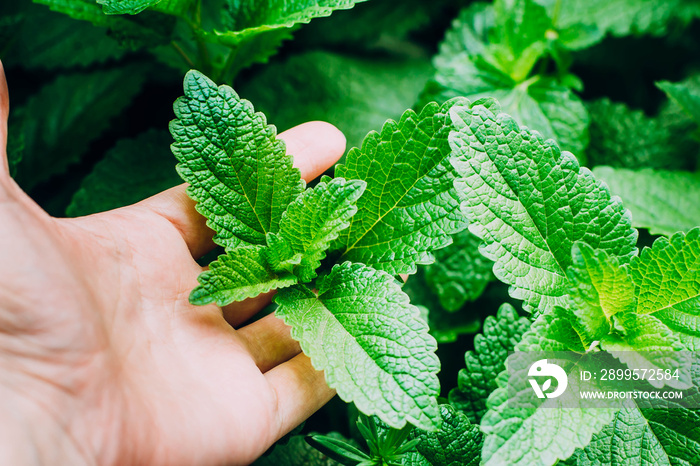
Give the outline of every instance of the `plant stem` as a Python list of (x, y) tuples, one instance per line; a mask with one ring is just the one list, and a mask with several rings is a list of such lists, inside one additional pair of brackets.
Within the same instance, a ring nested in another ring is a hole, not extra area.
[(552, 24), (556, 29), (557, 25), (557, 21), (561, 10), (561, 0), (556, 0), (553, 10), (552, 15)]
[(239, 50), (239, 46), (235, 46), (230, 52), (227, 57), (225, 64), (220, 73), (219, 78), (222, 79), (222, 78), (229, 84), (233, 84), (228, 80), (232, 81), (234, 78), (229, 76), (231, 69), (232, 68), (236, 58)]
[(191, 68), (195, 68), (195, 64), (182, 48), (173, 40), (171, 43), (172, 46)]

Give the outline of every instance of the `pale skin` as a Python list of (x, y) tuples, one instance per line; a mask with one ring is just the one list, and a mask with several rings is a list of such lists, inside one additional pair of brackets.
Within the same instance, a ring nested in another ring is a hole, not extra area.
[[(283, 322), (272, 315), (245, 325), (270, 299), (268, 295), (221, 309), (213, 305), (200, 307), (189, 304), (188, 297), (202, 268), (194, 260), (213, 248), (212, 233), (181, 185), (130, 207), (76, 219), (52, 218), (30, 199), (9, 176), (6, 150), (9, 95), (0, 63), (0, 464), (199, 465), (248, 464), (265, 451), (271, 444), (315, 412), (335, 394), (296, 344)], [(314, 179), (341, 156), (345, 148), (344, 136), (329, 123), (310, 122), (281, 134), (305, 180)]]

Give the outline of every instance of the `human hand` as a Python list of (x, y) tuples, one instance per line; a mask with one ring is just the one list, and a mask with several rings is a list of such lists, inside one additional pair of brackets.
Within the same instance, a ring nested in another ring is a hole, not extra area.
[[(315, 371), (281, 320), (271, 314), (249, 325), (241, 326), (269, 301), (269, 295), (226, 307), (189, 305), (188, 295), (202, 269), (194, 260), (213, 248), (212, 233), (180, 185), (133, 206), (77, 219), (52, 219), (9, 178), (6, 149), (9, 100), (4, 75), (0, 68), (0, 464), (150, 464), (248, 464), (332, 397), (321, 372)], [(331, 125), (316, 122), (302, 125), (281, 134), (305, 180), (318, 176), (344, 153), (345, 137)]]

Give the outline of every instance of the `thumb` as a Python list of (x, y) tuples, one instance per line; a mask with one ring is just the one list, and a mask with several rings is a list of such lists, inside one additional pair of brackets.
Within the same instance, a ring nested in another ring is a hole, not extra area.
[(7, 140), (8, 128), (9, 104), (9, 94), (3, 66), (0, 60), (0, 180), (9, 178), (9, 165), (7, 155)]

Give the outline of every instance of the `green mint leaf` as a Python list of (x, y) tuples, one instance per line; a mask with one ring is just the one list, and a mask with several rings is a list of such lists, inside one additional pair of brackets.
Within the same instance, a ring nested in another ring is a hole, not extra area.
[(489, 399), (490, 409), (482, 421), (481, 428), (485, 435), (481, 465), (486, 466), (511, 466), (554, 465), (560, 460), (570, 457), (576, 449), (586, 446), (591, 440), (592, 436), (612, 420), (617, 408), (600, 408), (561, 406), (559, 399), (549, 399), (545, 402), (547, 406), (540, 405), (531, 408), (509, 407), (507, 389), (502, 387), (495, 391)]
[(631, 276), (635, 284), (638, 307), (637, 313), (652, 315), (672, 330), (689, 351), (700, 351), (700, 228), (696, 228), (686, 233), (677, 233), (670, 238), (658, 238), (651, 248), (645, 248), (639, 256), (633, 258), (630, 267)]
[[(569, 27), (579, 24), (593, 25), (603, 33), (607, 33), (618, 37), (634, 34), (647, 34), (660, 35), (666, 32), (671, 19), (677, 16), (675, 12), (686, 0), (648, 0), (644, 1), (634, 0), (561, 0), (558, 10), (557, 25), (562, 28)], [(544, 3), (554, 4), (556, 0), (538, 0)]]
[(129, 14), (133, 15), (137, 14), (151, 6), (152, 6), (160, 2), (160, 0), (97, 0), (97, 3), (103, 6), (104, 13), (109, 15), (122, 14)]
[[(509, 373), (503, 372), (497, 379), (498, 387), (489, 397), (487, 404), (489, 409), (481, 421), (481, 429), (485, 436), (482, 458), (482, 466), (513, 466), (552, 465), (572, 455), (576, 448), (582, 448), (589, 443), (593, 435), (612, 420), (618, 408), (590, 408), (572, 405), (573, 398), (562, 397), (537, 400), (525, 405), (523, 398), (518, 402), (512, 399), (508, 389)], [(540, 315), (516, 346), (515, 351), (573, 351), (582, 353), (584, 349), (579, 335), (573, 325), (568, 311), (556, 306), (553, 311)], [(511, 374), (510, 382), (515, 382), (517, 387), (526, 386), (528, 400), (533, 399), (531, 389), (524, 379), (528, 377), (528, 368), (514, 367), (507, 362)], [(585, 390), (586, 384), (570, 376), (567, 392)]]
[(553, 310), (543, 313), (531, 324), (530, 329), (525, 332), (520, 340), (515, 346), (515, 351), (570, 351), (582, 353), (587, 351), (577, 322), (569, 310), (562, 307), (556, 306)]
[[(423, 100), (444, 101), (455, 96), (465, 96), (473, 101), (483, 98), (496, 98), (501, 104), (504, 112), (510, 114), (521, 124), (542, 133), (547, 138), (554, 138), (565, 149), (580, 155), (588, 143), (588, 114), (580, 99), (557, 78), (538, 75), (530, 76), (530, 71), (536, 60), (544, 54), (547, 17), (543, 10), (529, 1), (518, 1), (516, 6), (508, 7), (500, 4), (495, 13), (490, 6), (480, 3), (475, 3), (462, 11), (447, 34), (434, 61), (436, 73), (424, 92)], [(527, 30), (521, 37), (512, 33), (512, 28)], [(535, 21), (523, 22), (527, 16), (537, 16)], [(519, 50), (528, 51), (521, 60), (515, 60), (521, 56)], [(514, 21), (521, 25), (517, 28), (509, 24)]]
[[(225, 0), (221, 3), (212, 3), (209, 9), (213, 16), (213, 28), (209, 27), (199, 33), (200, 37), (208, 42), (223, 45), (232, 49), (224, 61), (228, 62), (230, 58), (236, 57), (230, 70), (223, 70), (233, 77), (243, 68), (257, 62), (266, 62), (269, 57), (274, 54), (283, 40), (290, 39), (292, 28), (318, 17), (328, 16), (335, 10), (352, 8), (355, 4), (366, 0), (295, 0), (282, 2), (251, 0)], [(223, 2), (223, 11), (220, 9)]]
[(526, 78), (540, 57), (544, 55), (546, 47), (546, 34), (552, 25), (551, 20), (543, 7), (532, 0), (495, 0), (493, 4), (495, 21), (495, 27), (489, 38), (494, 45), (483, 57), (495, 64), (504, 71), (516, 81), (521, 82)]
[(602, 99), (587, 104), (591, 116), (590, 133), (590, 143), (586, 153), (590, 165), (607, 165), (615, 167), (636, 168), (648, 167), (655, 168), (680, 168), (686, 164), (684, 155), (680, 157), (676, 150), (670, 148), (678, 147), (678, 140), (661, 118), (649, 118), (641, 110), (632, 110), (622, 103), (614, 103), (607, 99)]
[(121, 58), (127, 51), (108, 35), (107, 29), (94, 26), (86, 22), (75, 21), (68, 17), (51, 11), (40, 5), (30, 4), (24, 14), (24, 19), (7, 55), (2, 57), (6, 68), (16, 64), (28, 68), (68, 68), (93, 64)]
[(308, 23), (314, 18), (332, 15), (333, 10), (350, 9), (356, 4), (366, 0), (294, 0), (281, 2), (265, 0), (224, 0), (225, 9), (222, 20), (223, 31), (214, 31), (221, 41), (226, 44), (235, 45), (239, 44), (249, 37), (275, 29), (292, 27), (300, 23)]
[(88, 21), (94, 25), (108, 28), (111, 35), (122, 45), (134, 49), (142, 47), (149, 47), (169, 43), (175, 23), (175, 18), (156, 12), (145, 12), (136, 17), (105, 15), (100, 5), (93, 0), (36, 0), (36, 2), (48, 6), (51, 10), (68, 15), (74, 19)]
[(512, 352), (524, 333), (530, 328), (530, 321), (523, 317), (519, 317), (515, 309), (510, 304), (503, 304), (498, 310), (497, 315), (487, 317), (484, 322), (482, 334), (476, 335), (474, 339), (474, 351), (466, 351), (465, 356), (466, 368), (460, 370), (458, 377), (458, 386), (450, 391), (449, 398), (451, 404), (466, 414), (470, 421), (478, 424), (486, 411), (486, 401), (490, 393), (497, 388), (496, 378), (505, 368), (505, 362), (509, 353)]
[(439, 392), (438, 372), (440, 363), (435, 355), (436, 342), (428, 333), (427, 326), (393, 277), (386, 273), (363, 265), (346, 262), (333, 267), (330, 274), (317, 279), (318, 293), (303, 285), (280, 290), (274, 299), (279, 306), (276, 312), (292, 329), (292, 337), (299, 341), (305, 354), (310, 357), (315, 368), (324, 371), (329, 386), (336, 389), (340, 397), (347, 402), (353, 401), (364, 414), (377, 416), (391, 427), (402, 428), (407, 421), (422, 429), (433, 430), (439, 426), (440, 416), (436, 398)]
[(99, 137), (109, 126), (111, 120), (122, 112), (141, 89), (144, 77), (143, 69), (130, 66), (111, 70), (62, 75), (52, 82), (41, 88), (37, 94), (31, 96), (20, 111), (24, 116), (20, 124), (13, 127), (20, 133), (10, 134), (10, 138), (22, 138), (24, 142), (21, 161), (17, 165), (16, 180), (25, 191), (29, 191), (39, 184), (58, 174), (62, 173), (72, 164), (79, 161), (89, 148), (90, 143)]
[(293, 158), (286, 154), (284, 142), (276, 138), (275, 127), (267, 124), (264, 115), (255, 111), (251, 103), (238, 97), (234, 90), (227, 86), (218, 87), (204, 75), (192, 70), (184, 78), (184, 95), (173, 104), (177, 119), (170, 123), (170, 130), (175, 140), (172, 149), (179, 162), (177, 169), (182, 178), (189, 183), (188, 195), (197, 202), (197, 210), (208, 219), (206, 224), (215, 231), (214, 241), (229, 250), (239, 245), (266, 245), (266, 233), (277, 233), (282, 214), (305, 187), (298, 169), (292, 167)]
[(200, 285), (193, 290), (190, 295), (190, 303), (197, 305), (202, 305), (213, 303), (223, 306), (235, 301), (240, 301), (279, 288), (290, 287), (298, 282), (297, 277), (287, 272), (278, 273), (270, 269), (265, 260), (263, 246), (246, 246), (233, 249), (222, 255), (215, 261), (211, 263), (208, 270), (200, 274), (198, 278)]
[(371, 459), (367, 454), (344, 439), (322, 435), (312, 435), (306, 438), (307, 443), (334, 460), (344, 464), (356, 465)]
[(172, 15), (180, 16), (185, 15), (187, 11), (191, 8), (195, 0), (97, 0), (97, 3), (103, 6), (104, 13), (108, 15), (118, 15), (125, 14), (134, 15), (148, 9)]
[(157, 0), (148, 8), (151, 10), (177, 16), (186, 16), (195, 4), (195, 0)]
[[(680, 113), (693, 121), (695, 129), (700, 122), (700, 74), (696, 73), (692, 74), (682, 81), (674, 83), (664, 81), (656, 83), (656, 86), (667, 94), (669, 101), (667, 107), (662, 113)], [(666, 118), (669, 115), (661, 115)]]
[(493, 278), (492, 271), (493, 263), (478, 252), (479, 238), (465, 230), (454, 235), (452, 244), (435, 252), (435, 263), (425, 266), (425, 279), (430, 289), (438, 296), (441, 306), (448, 311), (458, 311), (466, 302), (476, 300), (483, 292), (487, 285)]
[(133, 139), (120, 140), (105, 156), (83, 180), (78, 191), (74, 194), (71, 202), (66, 211), (67, 215), (72, 217), (93, 214), (133, 204), (176, 185), (182, 181), (174, 169), (172, 154), (169, 149), (172, 139), (166, 131), (150, 130)]
[[(331, 122), (346, 135), (348, 148), (360, 146), (363, 139), (370, 130), (381, 127), (387, 118), (398, 118), (406, 108), (412, 107), (431, 73), (430, 63), (426, 60), (387, 58), (359, 58), (341, 54), (318, 51), (294, 55), (282, 63), (274, 63), (267, 66), (239, 88), (241, 94), (255, 103), (257, 108), (274, 120), (278, 129), (283, 130), (308, 121), (319, 120)], [(278, 104), (282, 100), (287, 103), (283, 106)]]
[[(297, 466), (301, 465), (310, 466), (340, 466), (342, 463), (328, 457), (308, 443), (304, 435), (296, 435), (291, 438), (287, 444), (283, 445), (276, 445), (270, 453), (261, 457), (253, 463), (253, 466)], [(339, 441), (344, 441), (343, 435), (335, 432), (326, 435)]]
[[(630, 313), (615, 316), (616, 327), (621, 328), (623, 335), (607, 335), (601, 339), (601, 348), (610, 353), (631, 368), (648, 369), (648, 370), (667, 369), (673, 370), (679, 367), (690, 367), (692, 362), (686, 353), (682, 353), (686, 349), (677, 336), (664, 324), (653, 316)], [(678, 380), (672, 378), (668, 380), (649, 379), (648, 381), (652, 386), (660, 388), (666, 385), (679, 389), (687, 389), (693, 387), (691, 382), (684, 373)]]
[(463, 210), (470, 220), (470, 230), (485, 242), (481, 252), (495, 262), (494, 271), (497, 278), (511, 286), (510, 292), (513, 297), (524, 300), (525, 309), (545, 311), (556, 305), (566, 305), (569, 283), (565, 271), (572, 263), (571, 251), (574, 242), (581, 241), (626, 260), (634, 254), (637, 232), (631, 226), (630, 216), (617, 198), (612, 198), (604, 185), (596, 181), (589, 170), (581, 168), (569, 152), (561, 152), (553, 140), (544, 141), (538, 133), (521, 127), (508, 115), (495, 113), (482, 105), (472, 107), (454, 107), (451, 112), (454, 130), (450, 136), (450, 143), (453, 149), (453, 163), (461, 178), (456, 183)]
[(657, 82), (656, 85), (667, 94), (667, 96), (698, 124), (700, 124), (700, 75), (694, 75), (687, 79), (677, 83), (673, 83), (666, 81)]
[(440, 405), (440, 411), (442, 422), (440, 429), (434, 432), (425, 432), (414, 429), (409, 438), (419, 440), (415, 451), (411, 451), (406, 454), (402, 463), (406, 466), (429, 466), (433, 465), (456, 466), (478, 466), (480, 462), (480, 453), (483, 442), (483, 437), (478, 425), (471, 424), (465, 415), (457, 411), (451, 405)]
[(360, 149), (354, 148), (348, 154), (345, 165), (336, 165), (335, 176), (350, 179), (358, 179), (367, 182), (367, 189), (356, 205), (362, 214), (352, 218), (351, 224), (332, 245), (331, 251), (339, 253), (341, 260), (360, 262), (391, 274), (415, 273), (417, 265), (433, 262), (431, 251), (448, 245), (452, 240), (450, 235), (466, 228), (466, 222), (459, 210), (458, 198), (453, 183), (455, 176), (449, 162), (450, 149), (447, 139), (450, 131), (449, 108), (463, 100), (455, 100), (440, 106), (434, 103), (426, 105), (419, 115), (408, 109), (398, 122), (387, 120), (380, 133), (372, 132), (368, 134)]
[(606, 167), (594, 167), (593, 174), (608, 185), (611, 193), (621, 197), (625, 206), (632, 212), (632, 223), (636, 228), (648, 228), (651, 234), (671, 236), (675, 232), (688, 230), (700, 224), (700, 204), (695, 200), (700, 199), (700, 174), (680, 171), (670, 171), (646, 169), (634, 170)]
[(610, 333), (612, 329), (612, 317), (620, 313), (634, 312), (636, 308), (634, 285), (627, 269), (621, 267), (620, 262), (616, 257), (608, 255), (604, 249), (596, 251), (585, 243), (575, 243), (572, 250), (573, 263), (567, 270), (567, 278), (572, 285), (569, 292), (570, 302), (570, 309), (577, 319), (583, 334), (586, 338), (585, 344), (588, 345)]
[[(309, 282), (317, 276), (316, 270), (326, 256), (326, 252), (332, 241), (336, 239), (341, 231), (350, 225), (350, 220), (357, 211), (356, 203), (364, 191), (367, 183), (357, 180), (346, 181), (340, 177), (326, 182), (322, 182), (312, 189), (308, 189), (292, 202), (281, 217), (278, 236), (289, 248), (287, 259), (299, 255), (299, 262), (294, 269), (294, 273), (302, 283)], [(270, 263), (274, 270), (283, 269), (282, 261), (277, 265)], [(273, 247), (268, 236), (268, 246)], [(281, 258), (286, 255), (278, 253)]]
[[(602, 349), (608, 351), (624, 363), (635, 368), (664, 369), (689, 366), (686, 355), (677, 352), (685, 349), (681, 342), (667, 326), (651, 315), (639, 315), (635, 295), (635, 287), (627, 266), (621, 266), (619, 260), (601, 250), (595, 251), (589, 246), (583, 243), (575, 243), (573, 250), (573, 265), (566, 271), (571, 284), (569, 309), (575, 320), (577, 330), (584, 340), (584, 344), (587, 348), (595, 341), (600, 341)], [(690, 388), (687, 380), (672, 380), (668, 385), (678, 388)], [(651, 384), (658, 387), (663, 386), (663, 381), (650, 380)]]
[(633, 404), (624, 408), (617, 413), (612, 421), (596, 434), (588, 445), (574, 456), (576, 466), (621, 465), (632, 463), (642, 466), (694, 465), (700, 460), (700, 416), (698, 412), (664, 400), (657, 400), (652, 407), (645, 403)]

